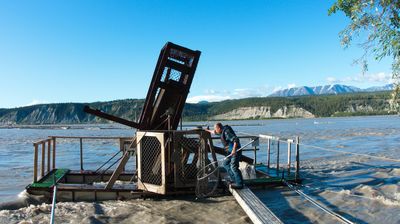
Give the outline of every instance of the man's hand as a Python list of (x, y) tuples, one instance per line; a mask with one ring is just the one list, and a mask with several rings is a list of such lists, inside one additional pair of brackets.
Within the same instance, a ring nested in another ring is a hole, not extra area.
[(205, 129), (205, 131), (209, 132), (211, 134), (215, 134), (215, 131), (213, 130)]

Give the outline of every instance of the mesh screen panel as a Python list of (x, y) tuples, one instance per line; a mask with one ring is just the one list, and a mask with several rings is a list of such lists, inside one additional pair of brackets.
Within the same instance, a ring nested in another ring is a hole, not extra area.
[(179, 179), (178, 183), (182, 183), (182, 186), (186, 187), (191, 186), (195, 186), (196, 182), (198, 169), (200, 161), (204, 160), (205, 155), (204, 150), (201, 150), (201, 148), (205, 148), (204, 144), (200, 144), (200, 139), (198, 135), (177, 135), (174, 140), (175, 142), (175, 148), (178, 152), (181, 157), (180, 160), (180, 166), (177, 166), (177, 169), (175, 178)]
[(172, 69), (171, 70), (169, 79), (172, 80), (177, 81), (175, 82), (179, 82), (180, 78), (182, 73), (176, 70)]
[(144, 150), (141, 150), (141, 165), (142, 167), (141, 172), (142, 182), (147, 183), (158, 185), (162, 185), (162, 175), (161, 170), (162, 172), (161, 165), (162, 165), (161, 158), (161, 144), (156, 137), (149, 137), (145, 136), (141, 141), (142, 146), (140, 147)]
[(163, 71), (161, 79), (163, 82), (167, 82), (169, 80), (173, 80), (177, 82), (179, 82), (182, 74), (180, 71), (167, 67), (165, 67)]

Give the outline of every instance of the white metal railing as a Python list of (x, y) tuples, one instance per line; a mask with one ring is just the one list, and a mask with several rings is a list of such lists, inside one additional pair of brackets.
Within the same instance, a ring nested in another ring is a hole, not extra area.
[[(277, 137), (278, 136), (264, 135), (265, 134), (254, 135), (241, 132), (246, 135), (240, 136), (237, 138), (244, 139), (252, 139), (252, 140), (257, 138), (267, 140), (267, 160), (266, 165), (268, 169), (271, 167), (271, 145), (272, 141), (276, 141), (276, 171), (278, 175), (281, 169), (280, 165), (281, 147), (281, 143), (287, 145), (287, 158), (286, 169), (288, 176), (291, 172), (292, 162), (292, 156), (293, 152), (292, 147), (295, 146), (295, 165), (294, 163), (295, 171), (295, 178), (297, 181), (300, 177), (300, 157), (299, 153), (300, 149), (300, 142), (299, 137), (295, 137), (294, 139)], [(254, 149), (254, 164), (257, 164), (257, 151), (260, 150), (259, 141), (255, 141), (252, 146), (254, 146), (253, 151)], [(211, 139), (219, 139), (219, 137), (214, 137)], [(242, 151), (249, 151), (249, 149), (245, 149)]]

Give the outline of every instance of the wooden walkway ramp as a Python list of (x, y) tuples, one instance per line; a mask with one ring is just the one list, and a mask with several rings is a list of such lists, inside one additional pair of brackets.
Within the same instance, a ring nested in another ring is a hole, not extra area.
[(229, 188), (230, 191), (239, 204), (247, 214), (252, 221), (252, 222), (256, 224), (263, 223), (282, 224), (283, 222), (269, 209), (266, 206), (249, 188), (245, 187), (242, 189), (235, 189)]

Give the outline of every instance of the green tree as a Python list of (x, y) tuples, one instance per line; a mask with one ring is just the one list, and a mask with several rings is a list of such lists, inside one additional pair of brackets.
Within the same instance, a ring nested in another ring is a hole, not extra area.
[(400, 0), (339, 0), (331, 6), (328, 12), (329, 15), (342, 11), (351, 21), (349, 25), (340, 33), (341, 42), (346, 48), (357, 39), (361, 42), (358, 43), (364, 48), (364, 53), (357, 61), (363, 65), (363, 72), (367, 71), (367, 60), (371, 55), (376, 60), (380, 60), (385, 57), (392, 57), (392, 76), (395, 87), (390, 102), (392, 110), (400, 112), (399, 100), (400, 92), (400, 20), (399, 16)]

